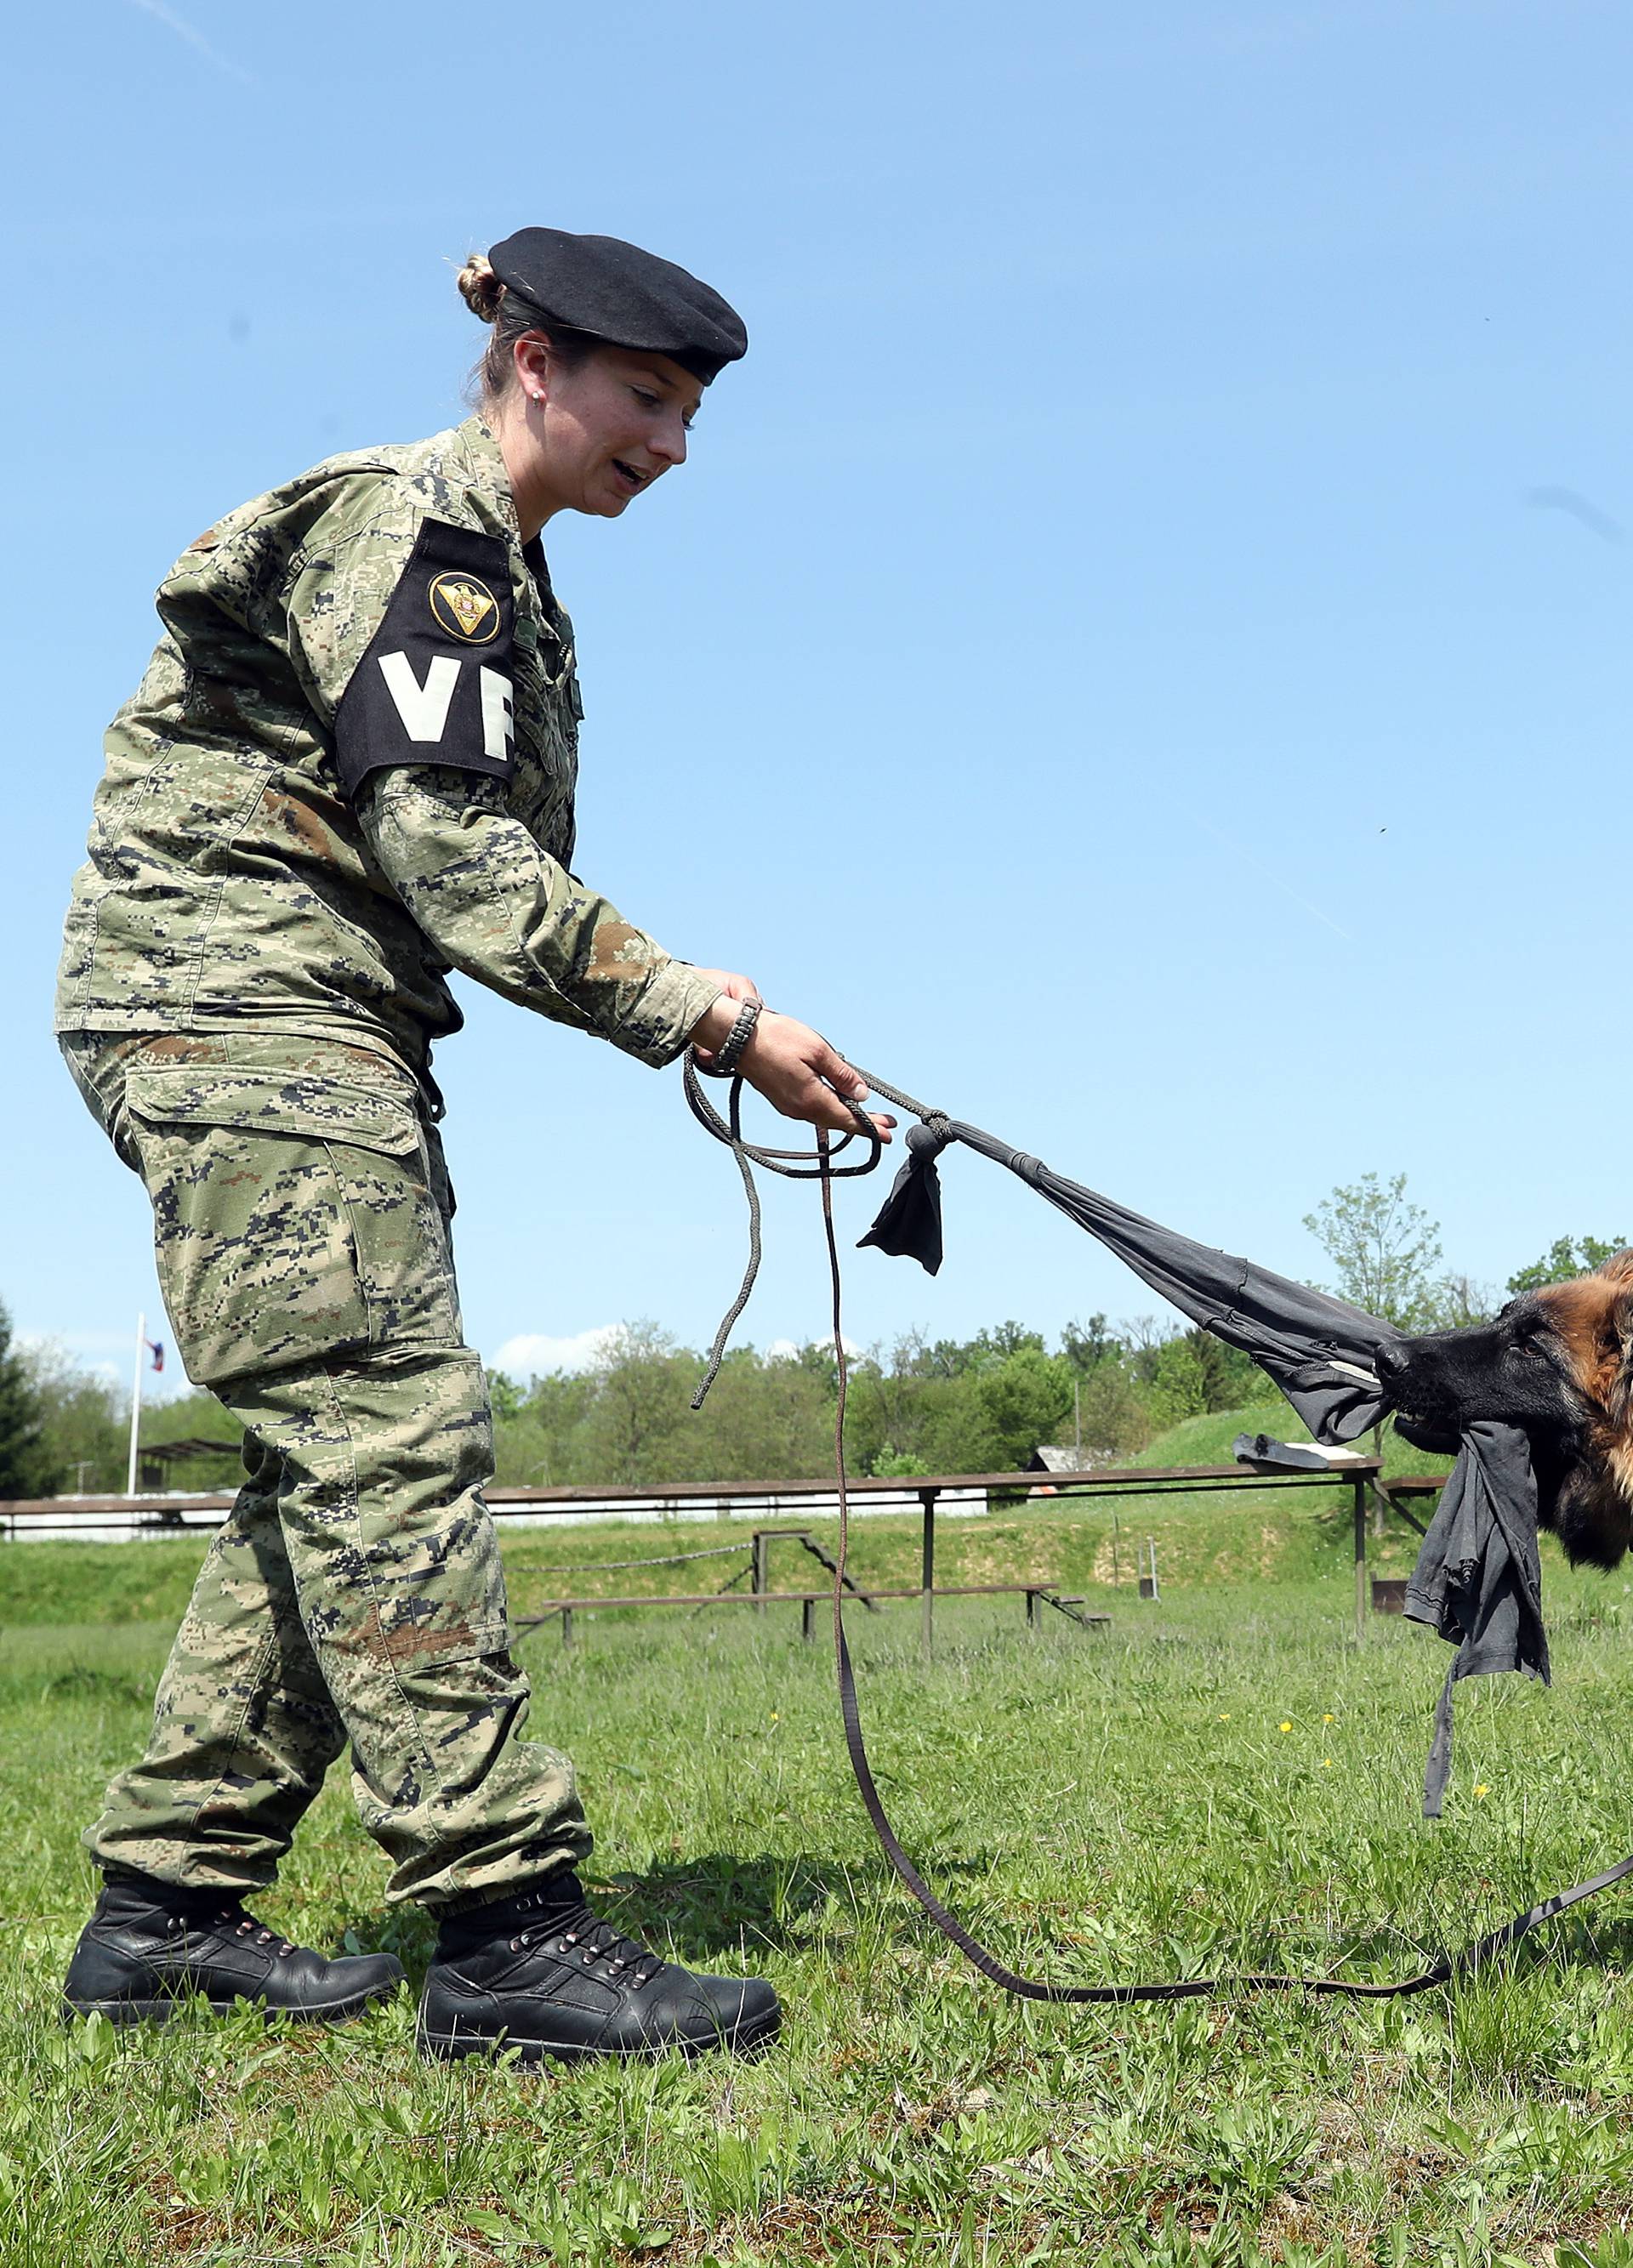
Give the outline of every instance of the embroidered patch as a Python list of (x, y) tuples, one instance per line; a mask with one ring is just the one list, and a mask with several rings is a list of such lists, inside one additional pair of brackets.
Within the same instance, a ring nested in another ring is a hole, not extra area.
[(428, 587), (431, 613), (440, 626), (457, 637), (473, 644), (488, 644), (497, 637), (500, 625), (500, 611), (498, 600), (486, 584), (472, 576), (443, 573), (434, 578)]

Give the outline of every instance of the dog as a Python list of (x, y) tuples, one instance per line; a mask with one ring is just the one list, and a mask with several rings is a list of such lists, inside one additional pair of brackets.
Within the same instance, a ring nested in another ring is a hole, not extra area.
[(1452, 1454), (1463, 1426), (1482, 1418), (1521, 1427), (1529, 1439), (1538, 1485), (1540, 1521), (1558, 1535), (1572, 1562), (1612, 1570), (1633, 1544), (1633, 1247), (1617, 1253), (1593, 1273), (1516, 1297), (1489, 1323), (1401, 1339), (1378, 1352), (1378, 1367), (1400, 1433), (1418, 1447)]

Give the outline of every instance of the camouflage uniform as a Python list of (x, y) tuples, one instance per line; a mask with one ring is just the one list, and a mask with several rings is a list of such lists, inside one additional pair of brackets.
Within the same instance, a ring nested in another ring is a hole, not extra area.
[(159, 1279), (185, 1366), (244, 1423), (248, 1479), (204, 1565), (160, 1688), (147, 1755), (115, 1781), (87, 1844), (96, 1857), (190, 1886), (267, 1883), (328, 1766), (350, 1742), (360, 1816), (396, 1864), (388, 1894), (443, 1903), (506, 1891), (589, 1848), (566, 1759), (521, 1739), (528, 1686), (508, 1653), (503, 1569), (480, 1491), (491, 1474), (491, 1418), (480, 1360), (462, 1341), (430, 1044), (462, 1020), (443, 979), (451, 967), (654, 1064), (672, 1060), (718, 988), (662, 950), (569, 873), (579, 708), (570, 623), (553, 599), (536, 543), (522, 546), (498, 446), (478, 419), (420, 445), (335, 460), (227, 517), (186, 552), (158, 594), (166, 630), (140, 688), (111, 726), (87, 863), (76, 879), (61, 974), (56, 1026), (81, 1092), (153, 1200)]

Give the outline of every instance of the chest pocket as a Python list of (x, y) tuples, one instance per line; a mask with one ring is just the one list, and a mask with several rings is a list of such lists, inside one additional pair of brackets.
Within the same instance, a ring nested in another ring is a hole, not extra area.
[(277, 1071), (179, 1065), (132, 1070), (124, 1086), (124, 1123), (154, 1208), (156, 1257), (166, 1307), (189, 1376), (210, 1387), (270, 1368), (311, 1365), (343, 1351), (397, 1344), (458, 1342), (460, 1325), (447, 1228), (425, 1133), (410, 1094)]

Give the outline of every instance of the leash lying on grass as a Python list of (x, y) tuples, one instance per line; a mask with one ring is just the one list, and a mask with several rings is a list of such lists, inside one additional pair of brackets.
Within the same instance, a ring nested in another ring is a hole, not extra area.
[[(918, 1259), (934, 1275), (942, 1258), (940, 1189), (934, 1161), (951, 1142), (960, 1142), (1012, 1170), (1112, 1248), (1147, 1283), (1210, 1332), (1248, 1353), (1287, 1395), (1318, 1440), (1349, 1440), (1378, 1421), (1389, 1406), (1371, 1359), (1394, 1329), (1356, 1307), (1166, 1230), (1056, 1174), (1031, 1158), (863, 1071), (869, 1088), (919, 1118), (906, 1137), (909, 1156), (862, 1245)], [(841, 1324), (841, 1273), (832, 1210), (832, 1182), (872, 1172), (883, 1153), (878, 1133), (856, 1103), (857, 1136), (817, 1134), (815, 1152), (769, 1148), (747, 1142), (741, 1129), (742, 1078), (734, 1076), (725, 1119), (704, 1093), (696, 1057), (687, 1056), (684, 1076), (687, 1101), (699, 1124), (732, 1150), (743, 1178), (750, 1212), (750, 1256), (742, 1285), (717, 1334), (691, 1406), (700, 1409), (754, 1285), (761, 1259), (760, 1211), (753, 1167), (820, 1183), (838, 1380), (834, 1452), (840, 1530), (833, 1589), (835, 1657), (846, 1747), (864, 1808), (894, 1871), (939, 1931), (986, 1977), (1016, 1997), (1056, 2004), (1120, 2003), (1290, 1990), (1373, 2000), (1418, 1994), (1477, 1969), (1548, 1920), (1633, 1874), (1633, 1856), (1537, 1904), (1506, 1924), (1409, 1978), (1378, 1984), (1275, 1972), (1119, 1985), (1061, 1985), (1015, 1972), (976, 1940), (929, 1889), (894, 1832), (870, 1770), (842, 1613), (850, 1519), (844, 1433), (848, 1375)], [(1548, 1681), (1549, 1665), (1541, 1609), (1535, 1487), (1525, 1435), (1511, 1426), (1472, 1426), (1429, 1531), (1408, 1595), (1408, 1610), (1460, 1643), (1442, 1692), (1425, 1783), (1424, 1815), (1437, 1817), (1451, 1761), (1452, 1686), (1459, 1676), (1519, 1667)], [(858, 1137), (868, 1145), (865, 1161), (841, 1167), (832, 1162)]]

